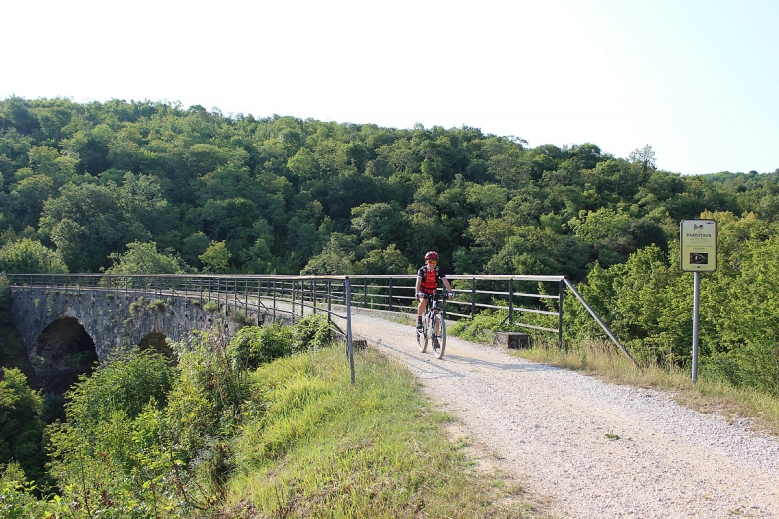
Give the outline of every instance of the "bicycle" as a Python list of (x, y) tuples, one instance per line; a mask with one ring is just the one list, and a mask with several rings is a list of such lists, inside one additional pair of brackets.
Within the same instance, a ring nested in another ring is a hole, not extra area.
[(432, 338), (432, 343), (434, 356), (438, 359), (442, 358), (444, 354), (446, 343), (446, 332), (445, 321), (442, 307), (439, 306), (439, 300), (445, 300), (447, 295), (436, 293), (424, 296), (429, 302), (423, 316), (422, 321), (423, 325), (422, 330), (417, 329), (417, 340), (420, 352), (424, 353), (427, 349), (428, 341)]

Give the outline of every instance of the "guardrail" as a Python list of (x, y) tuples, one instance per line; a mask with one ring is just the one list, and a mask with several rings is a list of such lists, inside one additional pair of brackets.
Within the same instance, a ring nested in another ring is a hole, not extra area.
[[(415, 275), (288, 276), (274, 275), (134, 275), (109, 274), (6, 274), (12, 289), (27, 286), (40, 286), (63, 290), (132, 292), (148, 298), (174, 297), (178, 295), (196, 298), (203, 302), (213, 301), (226, 306), (269, 315), (274, 319), (285, 315), (293, 320), (311, 313), (325, 312), (331, 321), (335, 318), (345, 321), (345, 330), (340, 332), (347, 340), (351, 358), (351, 311), (356, 308), (393, 313), (416, 313)], [(557, 334), (559, 348), (563, 348), (563, 312), (566, 287), (580, 301), (612, 341), (637, 365), (625, 348), (564, 276), (504, 275), (449, 275), (455, 297), (446, 301), (445, 314), (448, 319), (470, 318), (487, 309), (506, 310), (506, 321), (520, 327)]]

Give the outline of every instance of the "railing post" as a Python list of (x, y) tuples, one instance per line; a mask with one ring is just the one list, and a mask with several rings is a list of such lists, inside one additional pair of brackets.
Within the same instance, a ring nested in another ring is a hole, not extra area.
[(471, 302), (471, 317), (472, 319), (475, 315), (475, 277), (473, 277), (472, 280)]
[(312, 306), (312, 314), (316, 314), (316, 281), (315, 279), (311, 279), (311, 284)]
[(351, 319), (351, 303), (350, 305), (351, 293), (350, 280), (347, 276), (344, 281), (344, 286), (346, 302), (346, 325), (347, 345), (347, 349), (350, 367), (350, 373), (352, 386), (355, 384), (354, 360), (353, 349)]
[(392, 311), (393, 306), (392, 305), (392, 298), (393, 278), (391, 277), (389, 278), (388, 289), (388, 311)]
[(513, 324), (513, 278), (509, 278), (509, 303), (508, 316), (509, 324)]
[(332, 322), (332, 313), (331, 315), (332, 307), (332, 281), (328, 279), (327, 282), (327, 306), (328, 318), (328, 322)]
[(296, 314), (295, 303), (295, 288), (296, 284), (294, 280), (292, 282), (291, 292), (292, 308), (292, 317), (294, 323), (294, 318)]
[(564, 299), (565, 285), (564, 280), (559, 280), (559, 316), (558, 341), (559, 349), (562, 353), (563, 349), (563, 321)]
[(363, 308), (367, 308), (367, 278), (363, 278)]

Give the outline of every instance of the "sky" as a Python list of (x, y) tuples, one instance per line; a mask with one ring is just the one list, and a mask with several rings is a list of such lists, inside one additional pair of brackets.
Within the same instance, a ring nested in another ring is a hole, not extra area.
[(224, 115), (283, 116), (401, 128), (441, 126), (445, 128), (474, 127), (487, 134), (521, 137), (532, 147), (548, 143), (561, 147), (592, 142), (605, 152), (626, 159), (633, 150), (651, 145), (659, 169), (682, 174), (707, 174), (721, 171), (770, 173), (779, 168), (779, 3), (775, 0), (479, 0), (382, 0), (171, 1), (11, 0), (3, 4), (3, 45), (0, 54), (0, 100), (14, 95), (29, 99), (62, 97), (82, 102), (116, 99), (166, 101), (221, 110)]

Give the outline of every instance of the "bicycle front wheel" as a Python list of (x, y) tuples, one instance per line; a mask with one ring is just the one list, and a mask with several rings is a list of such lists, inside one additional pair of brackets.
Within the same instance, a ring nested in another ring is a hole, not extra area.
[(443, 357), (446, 345), (446, 338), (445, 321), (441, 313), (436, 313), (433, 318), (432, 322), (433, 338), (434, 336), (433, 345), (434, 355), (437, 359), (441, 359)]

